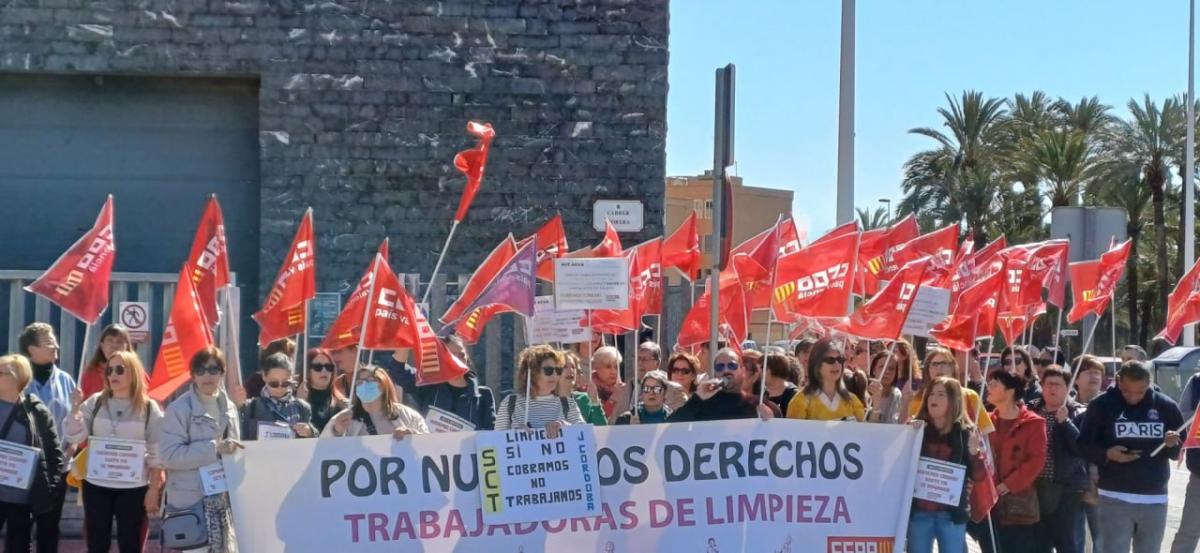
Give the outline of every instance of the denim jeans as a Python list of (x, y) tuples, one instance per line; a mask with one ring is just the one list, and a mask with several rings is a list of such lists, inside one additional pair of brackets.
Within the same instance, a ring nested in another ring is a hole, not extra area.
[(1101, 496), (1100, 501), (1100, 524), (1104, 548), (1098, 553), (1128, 553), (1132, 544), (1132, 553), (1159, 553), (1165, 530), (1167, 513), (1167, 504), (1135, 504)]
[(949, 512), (915, 512), (911, 515), (908, 530), (908, 553), (932, 553), (933, 545), (936, 539), (939, 553), (966, 553), (966, 522), (959, 524), (954, 523)]

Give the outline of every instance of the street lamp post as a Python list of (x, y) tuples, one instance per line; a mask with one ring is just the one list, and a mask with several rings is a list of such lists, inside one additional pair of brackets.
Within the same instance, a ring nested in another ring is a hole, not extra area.
[[(1188, 79), (1186, 115), (1187, 119), (1184, 180), (1183, 184), (1184, 194), (1184, 245), (1185, 267), (1181, 269), (1186, 272), (1195, 261), (1195, 217), (1194, 176), (1195, 120), (1194, 107), (1195, 103), (1194, 92), (1194, 28), (1195, 0), (1190, 0), (1189, 5)], [(1183, 346), (1195, 346), (1194, 325), (1188, 325), (1183, 332)]]
[(891, 203), (892, 201), (888, 198), (880, 198), (878, 201), (883, 204), (885, 204), (886, 212), (887, 216), (886, 221), (889, 225), (892, 221), (891, 208)]

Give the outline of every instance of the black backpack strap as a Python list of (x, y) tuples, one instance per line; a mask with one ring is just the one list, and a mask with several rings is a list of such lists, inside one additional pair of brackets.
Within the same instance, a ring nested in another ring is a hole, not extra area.
[(368, 413), (368, 416), (362, 419), (361, 419), (368, 431), (370, 435), (378, 435), (377, 427)]
[[(94, 422), (100, 410), (105, 404), (105, 397), (102, 392), (98, 397), (96, 402), (94, 405), (91, 418), (89, 421), (88, 430), (88, 435), (89, 437), (94, 435)], [(115, 428), (116, 421), (112, 421)]]
[(507, 404), (507, 409), (509, 412), (510, 428), (513, 422), (512, 419), (515, 414), (516, 399), (516, 394), (514, 393), (509, 395), (506, 402)]
[(567, 420), (569, 413), (569, 403), (570, 399), (566, 397), (559, 397), (562, 409), (563, 416), (563, 420)]

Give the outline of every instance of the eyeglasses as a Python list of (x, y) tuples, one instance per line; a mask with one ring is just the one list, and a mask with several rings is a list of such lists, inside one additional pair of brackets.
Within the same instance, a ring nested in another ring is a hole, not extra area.
[(672, 367), (670, 371), (673, 374), (692, 374), (693, 372), (690, 367)]
[(845, 357), (835, 357), (829, 356), (831, 357), (826, 357), (821, 361), (825, 364), (838, 364), (840, 365), (845, 363), (846, 359)]
[(666, 388), (661, 385), (653, 385), (649, 386), (643, 386), (641, 391), (645, 394), (661, 394), (665, 392)]
[(938, 362), (933, 362), (929, 364), (930, 368), (941, 369), (952, 368), (954, 367), (954, 363), (946, 361), (936, 361)]
[(34, 344), (38, 347), (52, 349), (59, 349), (60, 345), (56, 342), (51, 341), (46, 343)]
[(125, 367), (121, 365), (117, 365), (113, 366), (110, 365), (105, 368), (105, 376), (112, 376), (114, 373), (118, 376), (124, 375), (125, 371)]
[(275, 389), (282, 388), (289, 388), (293, 386), (293, 383), (290, 381), (272, 381), (264, 383), (268, 386)]
[(334, 372), (335, 365), (331, 363), (314, 363), (309, 366), (311, 371), (316, 372)]
[(730, 362), (728, 363), (714, 363), (714, 370), (717, 372), (736, 371), (738, 367), (738, 362)]
[(541, 368), (544, 376), (558, 375), (562, 375), (564, 368), (562, 367), (548, 366), (544, 366)]
[(214, 375), (219, 375), (223, 373), (224, 369), (218, 365), (214, 364), (210, 364), (192, 370), (192, 374), (195, 376)]

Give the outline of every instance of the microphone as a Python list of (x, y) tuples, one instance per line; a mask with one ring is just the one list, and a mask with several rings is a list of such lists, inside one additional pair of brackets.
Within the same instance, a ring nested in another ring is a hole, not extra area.
[(732, 376), (726, 375), (721, 377), (718, 381), (719, 386), (722, 388), (726, 388), (730, 385), (732, 381)]

